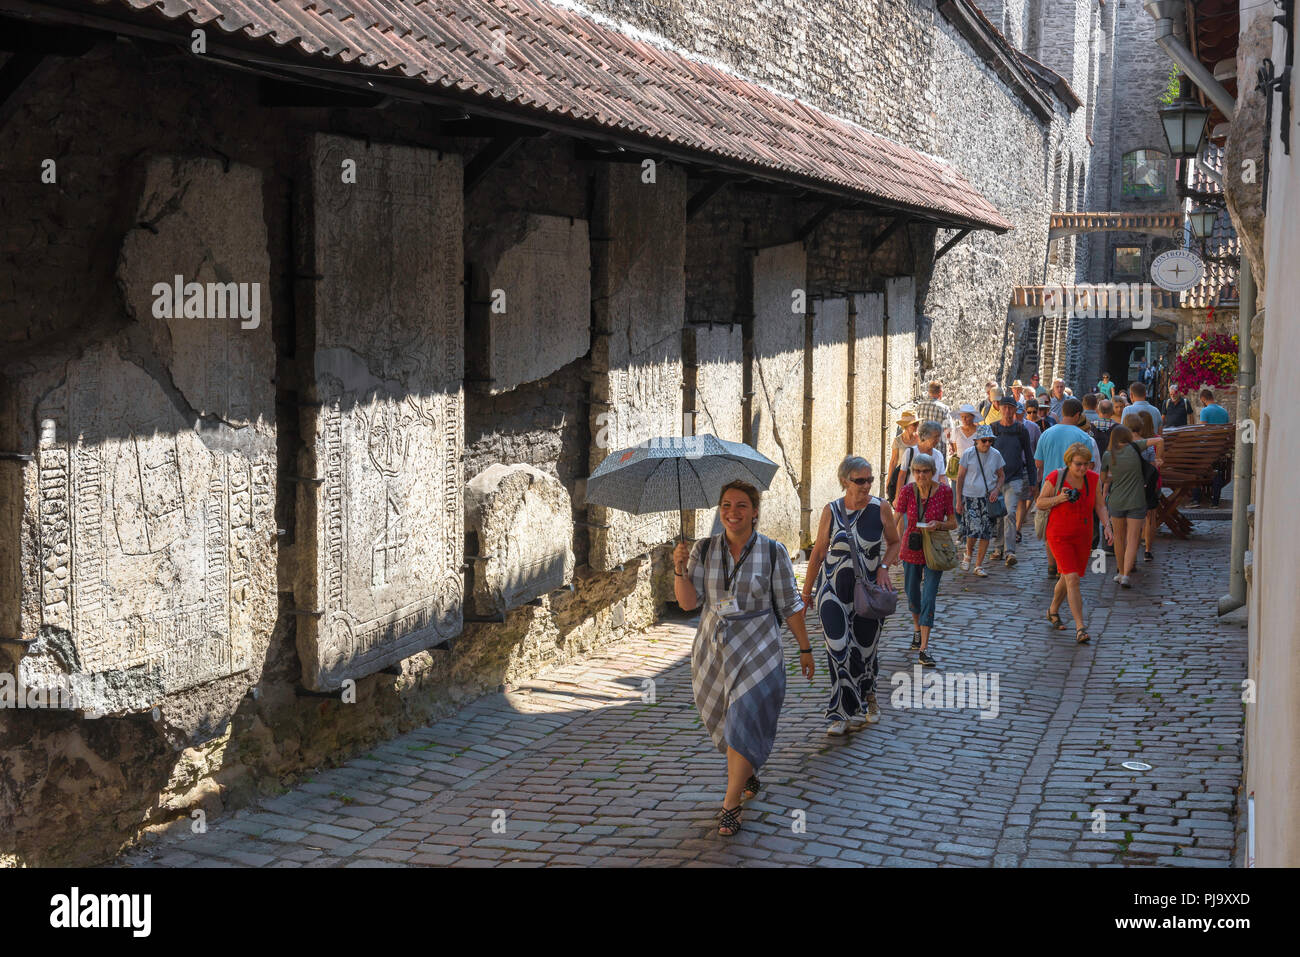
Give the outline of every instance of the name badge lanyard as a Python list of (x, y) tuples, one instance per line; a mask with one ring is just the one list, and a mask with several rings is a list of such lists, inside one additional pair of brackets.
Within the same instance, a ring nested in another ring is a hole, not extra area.
[[(726, 573), (724, 568), (724, 587), (729, 597), (734, 599), (734, 586), (738, 578), (740, 570), (756, 543), (757, 536), (755, 532), (735, 563), (730, 573)], [(730, 557), (730, 550), (726, 549), (726, 556)]]
[[(730, 573), (726, 572), (724, 563), (724, 586), (727, 596), (718, 601), (716, 608), (717, 615), (725, 620), (739, 613), (739, 605), (734, 595), (734, 587), (739, 575), (740, 570), (751, 551), (757, 539), (758, 535), (754, 534), (739, 557), (735, 562)], [(730, 548), (725, 548), (725, 557), (730, 558)]]

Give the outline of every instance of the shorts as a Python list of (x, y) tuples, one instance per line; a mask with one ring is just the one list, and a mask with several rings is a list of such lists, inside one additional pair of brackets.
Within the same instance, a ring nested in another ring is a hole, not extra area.
[(963, 497), (963, 512), (960, 518), (961, 535), (965, 539), (988, 540), (992, 538), (993, 522), (988, 513), (989, 503), (986, 497), (973, 498), (969, 497)]
[(1144, 519), (1148, 511), (1144, 505), (1140, 507), (1120, 510), (1110, 510), (1109, 512), (1111, 519)]

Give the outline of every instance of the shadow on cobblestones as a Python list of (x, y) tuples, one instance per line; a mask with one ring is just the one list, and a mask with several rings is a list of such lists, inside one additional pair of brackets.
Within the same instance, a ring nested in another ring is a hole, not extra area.
[[(994, 565), (987, 580), (952, 571), (943, 582), (931, 647), (942, 672), (987, 672), (999, 676), (999, 714), (981, 719), (979, 709), (903, 708), (891, 701), (891, 675), (913, 669), (905, 608), (884, 629), (879, 693), (883, 721), (842, 739), (824, 735), (825, 661), (811, 686), (800, 675), (788, 640), (789, 690), (775, 749), (762, 774), (765, 792), (748, 805), (744, 829), (730, 840), (716, 836), (716, 817), (725, 781), (724, 763), (704, 733), (693, 705), (689, 669), (693, 622), (668, 621), (596, 658), (552, 672), (316, 775), (289, 793), (211, 824), (206, 833), (170, 838), (119, 858), (118, 866), (584, 866), (891, 865), (1050, 866), (1113, 865), (1227, 866), (1232, 858), (1242, 739), (1241, 682), (1245, 676), (1246, 632), (1216, 619), (1215, 571), (1226, 567), (1229, 525), (1201, 521), (1189, 542), (1160, 538), (1157, 562), (1141, 565), (1131, 590), (1121, 590), (1104, 575), (1089, 575), (1083, 589), (1093, 645), (1081, 646), (1043, 621), (1050, 589), (1039, 542), (1026, 542), (1016, 568)], [(1124, 761), (1143, 761), (1148, 771), (1126, 770)]]

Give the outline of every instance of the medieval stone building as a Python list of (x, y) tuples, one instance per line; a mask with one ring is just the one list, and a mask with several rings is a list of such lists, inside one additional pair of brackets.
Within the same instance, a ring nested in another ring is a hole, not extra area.
[[(1090, 373), (1097, 343), (1010, 313), (1013, 289), (1072, 279), (1109, 256), (1103, 239), (1048, 241), (1053, 215), (1109, 200), (1115, 153), (1151, 136), (1116, 137), (1116, 13), (1089, 0), (977, 6), (968, 0), (860, 1), (794, 8), (777, 2), (570, 3), (459, 1), (297, 7), (293, 21), (255, 4), (0, 0), (3, 259), (0, 270), (0, 664), (23, 709), (0, 711), (0, 863), (102, 860), (142, 832), (241, 802), (455, 705), (648, 625), (670, 595), (664, 556), (680, 525), (676, 513), (636, 516), (584, 504), (584, 478), (611, 452), (656, 436), (703, 432), (751, 443), (781, 466), (763, 505), (763, 529), (795, 550), (809, 544), (809, 515), (838, 492), (833, 468), (849, 450), (882, 463), (895, 416), (934, 373), (958, 396), (1031, 365)], [(712, 517), (685, 515), (688, 533), (702, 534)]]

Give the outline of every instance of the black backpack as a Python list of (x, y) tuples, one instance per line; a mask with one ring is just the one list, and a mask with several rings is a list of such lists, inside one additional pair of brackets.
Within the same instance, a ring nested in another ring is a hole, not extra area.
[(1142, 472), (1147, 510), (1154, 510), (1160, 502), (1159, 481), (1158, 471), (1154, 465), (1146, 460), (1134, 442), (1128, 444), (1138, 456)]
[[(772, 610), (777, 620), (779, 629), (784, 626), (784, 620), (778, 608), (775, 589), (775, 567), (777, 559), (777, 544), (775, 540), (769, 539), (769, 562), (773, 572), (770, 583), (770, 598)], [(712, 537), (704, 539), (699, 559), (701, 566), (705, 563), (712, 541)]]

